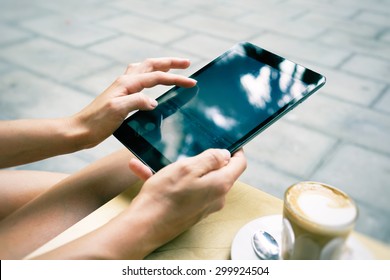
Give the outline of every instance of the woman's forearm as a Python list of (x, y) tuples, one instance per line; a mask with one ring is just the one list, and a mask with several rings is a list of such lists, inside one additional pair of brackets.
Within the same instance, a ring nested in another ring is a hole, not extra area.
[(77, 126), (71, 118), (62, 118), (60, 119), (44, 119), (24, 120), (0, 121), (0, 168), (4, 168), (32, 162), (58, 155), (70, 153), (83, 149), (87, 144), (84, 139), (87, 132), (80, 127), (82, 126)]
[(17, 259), (22, 258), (44, 244), (57, 235), (62, 232), (129, 187), (136, 183), (138, 179), (128, 168), (128, 162), (132, 156), (130, 152), (124, 149), (93, 163), (87, 167), (61, 181), (55, 186), (9, 216), (0, 222), (0, 259)]
[(143, 208), (135, 207), (132, 202), (129, 208), (101, 227), (81, 237), (52, 250), (34, 257), (36, 259), (117, 259), (143, 259), (154, 250), (169, 240), (160, 240), (156, 238), (155, 229), (153, 229), (156, 212), (149, 210), (154, 207)]

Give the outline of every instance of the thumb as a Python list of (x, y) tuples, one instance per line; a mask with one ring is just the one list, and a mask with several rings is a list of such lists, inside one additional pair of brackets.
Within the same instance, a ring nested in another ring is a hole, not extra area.
[(203, 176), (211, 171), (219, 169), (223, 167), (230, 161), (231, 155), (229, 151), (225, 149), (209, 149), (192, 158), (191, 159), (194, 172), (199, 176)]
[(132, 158), (129, 163), (129, 167), (132, 172), (138, 177), (142, 180), (145, 181), (150, 178), (153, 174), (151, 170), (144, 164), (139, 160), (135, 158)]
[(127, 111), (130, 112), (136, 110), (152, 110), (157, 107), (158, 103), (155, 99), (151, 98), (140, 92), (141, 93), (136, 93), (130, 94), (126, 96), (120, 97), (122, 98), (123, 106), (125, 106)]

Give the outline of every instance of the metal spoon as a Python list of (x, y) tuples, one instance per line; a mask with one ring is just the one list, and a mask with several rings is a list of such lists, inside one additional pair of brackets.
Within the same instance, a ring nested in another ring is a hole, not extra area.
[(253, 249), (258, 257), (261, 259), (266, 260), (278, 260), (279, 258), (279, 246), (277, 242), (272, 235), (267, 232), (259, 230), (255, 232), (252, 238), (252, 245)]

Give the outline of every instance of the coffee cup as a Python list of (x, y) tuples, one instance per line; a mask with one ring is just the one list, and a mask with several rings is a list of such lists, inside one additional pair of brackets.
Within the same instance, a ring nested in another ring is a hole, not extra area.
[(336, 259), (340, 258), (345, 246), (347, 238), (353, 229), (358, 215), (358, 210), (356, 204), (347, 194), (336, 188), (319, 182), (300, 182), (289, 187), (284, 194), (283, 217), (282, 244), (282, 259)]

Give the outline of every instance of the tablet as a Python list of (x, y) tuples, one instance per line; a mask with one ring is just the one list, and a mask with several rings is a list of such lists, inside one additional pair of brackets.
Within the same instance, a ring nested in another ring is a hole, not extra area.
[(174, 87), (156, 99), (159, 105), (152, 111), (139, 111), (128, 117), (114, 133), (115, 137), (155, 172), (167, 165), (182, 158), (194, 156), (210, 148), (221, 148), (226, 149), (233, 153), (325, 84), (325, 77), (315, 72), (273, 53), (247, 42), (243, 42), (236, 45), (193, 74), (191, 78), (197, 80), (196, 86), (189, 88)]

